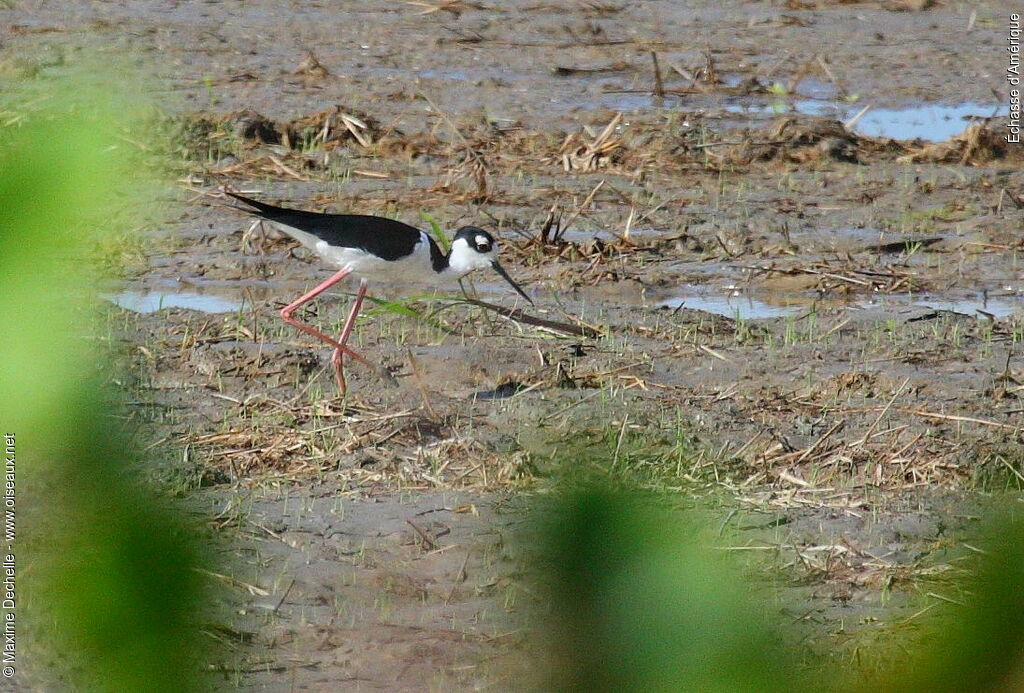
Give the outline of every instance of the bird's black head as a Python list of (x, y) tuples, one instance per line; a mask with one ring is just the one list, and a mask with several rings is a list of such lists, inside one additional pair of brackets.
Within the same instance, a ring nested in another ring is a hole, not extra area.
[(481, 254), (490, 255), (496, 248), (495, 239), (486, 231), (478, 227), (470, 226), (464, 226), (457, 231), (454, 237), (453, 242), (461, 239), (465, 241), (469, 249)]

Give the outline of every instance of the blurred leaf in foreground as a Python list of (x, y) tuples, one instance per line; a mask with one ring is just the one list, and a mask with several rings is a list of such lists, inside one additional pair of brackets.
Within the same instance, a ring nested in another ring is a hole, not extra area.
[(804, 691), (794, 662), (768, 627), (761, 611), (748, 599), (742, 583), (710, 551), (700, 548), (684, 514), (657, 509), (643, 496), (591, 487), (567, 493), (555, 506), (546, 533), (545, 579), (551, 580), (553, 664), (553, 688), (561, 690), (598, 691)]
[[(17, 626), (23, 655), (13, 681), (27, 689), (23, 664), (35, 664), (33, 687), (61, 675), (64, 689), (122, 691), (195, 691), (198, 647), (206, 645), (194, 625), (200, 617), (201, 585), (194, 569), (201, 555), (195, 542), (172, 512), (156, 508), (154, 497), (133, 480), (132, 453), (117, 419), (106, 408), (102, 382), (107, 358), (94, 347), (92, 274), (85, 263), (92, 243), (115, 224), (131, 220), (134, 185), (140, 178), (138, 155), (122, 136), (133, 108), (91, 88), (117, 79), (70, 76), (39, 87), (53, 90), (46, 102), (0, 132), (0, 314), (6, 317), (0, 335), (1, 428), (15, 435), (17, 475)], [(48, 659), (57, 672), (40, 671)]]
[(950, 614), (932, 626), (931, 637), (926, 640), (927, 647), (904, 658), (902, 667), (888, 678), (886, 684), (872, 690), (936, 692), (985, 692), (1024, 691), (1024, 520), (1019, 509), (1012, 508), (990, 518), (987, 528), (974, 543), (985, 551), (976, 570), (965, 586), (969, 596), (962, 604), (942, 605)]

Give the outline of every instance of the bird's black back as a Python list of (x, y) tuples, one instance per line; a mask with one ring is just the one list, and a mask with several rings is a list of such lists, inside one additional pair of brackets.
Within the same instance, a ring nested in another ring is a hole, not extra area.
[[(388, 261), (397, 260), (413, 253), (416, 245), (422, 238), (420, 230), (398, 221), (381, 217), (366, 215), (317, 213), (278, 207), (226, 191), (226, 194), (254, 208), (253, 214), (263, 219), (300, 230), (317, 237), (332, 246), (359, 249)], [(433, 268), (438, 271), (445, 267), (447, 260), (434, 241), (427, 236)]]

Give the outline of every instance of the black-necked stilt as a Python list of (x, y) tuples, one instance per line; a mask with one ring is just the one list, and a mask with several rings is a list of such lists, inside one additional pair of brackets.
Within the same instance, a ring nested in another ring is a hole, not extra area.
[[(377, 216), (315, 213), (278, 207), (225, 191), (230, 196), (254, 208), (246, 211), (269, 222), (313, 251), (326, 262), (340, 269), (331, 277), (281, 310), (280, 315), (285, 322), (333, 346), (332, 365), (341, 393), (347, 389), (343, 373), (343, 355), (347, 354), (365, 365), (375, 368), (368, 360), (348, 347), (347, 343), (367, 290), (368, 280), (438, 283), (458, 279), (477, 269), (492, 268), (528, 301), (533, 302), (497, 261), (497, 243), (489, 233), (477, 227), (467, 226), (459, 229), (452, 240), (450, 251), (446, 256), (428, 234), (404, 223)], [(359, 275), (361, 282), (352, 308), (337, 341), (293, 317), (293, 312), (350, 274)]]

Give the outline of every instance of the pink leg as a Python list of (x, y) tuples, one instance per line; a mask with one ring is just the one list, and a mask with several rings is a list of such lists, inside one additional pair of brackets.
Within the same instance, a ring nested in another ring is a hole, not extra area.
[(343, 333), (342, 341), (335, 340), (318, 331), (309, 325), (301, 322), (291, 315), (294, 311), (349, 275), (352, 271), (345, 269), (338, 272), (327, 280), (291, 303), (280, 311), (281, 318), (287, 323), (308, 334), (322, 341), (335, 347), (335, 356), (331, 356), (333, 364), (336, 358), (335, 375), (342, 393), (346, 390), (344, 379), (341, 373), (341, 354), (346, 353), (358, 361), (372, 368), (377, 368), (361, 355), (347, 348), (344, 343), (347, 339), (350, 332), (355, 315), (362, 301), (362, 297), (365, 293), (365, 282), (361, 283), (359, 296), (357, 298), (355, 309), (346, 323)]
[(336, 347), (332, 355), (332, 363), (336, 379), (342, 392), (346, 389), (343, 373), (343, 356), (347, 351), (350, 355), (354, 353), (346, 346), (367, 290), (367, 281), (363, 279), (360, 284), (353, 306), (344, 326), (338, 341), (340, 346)]

